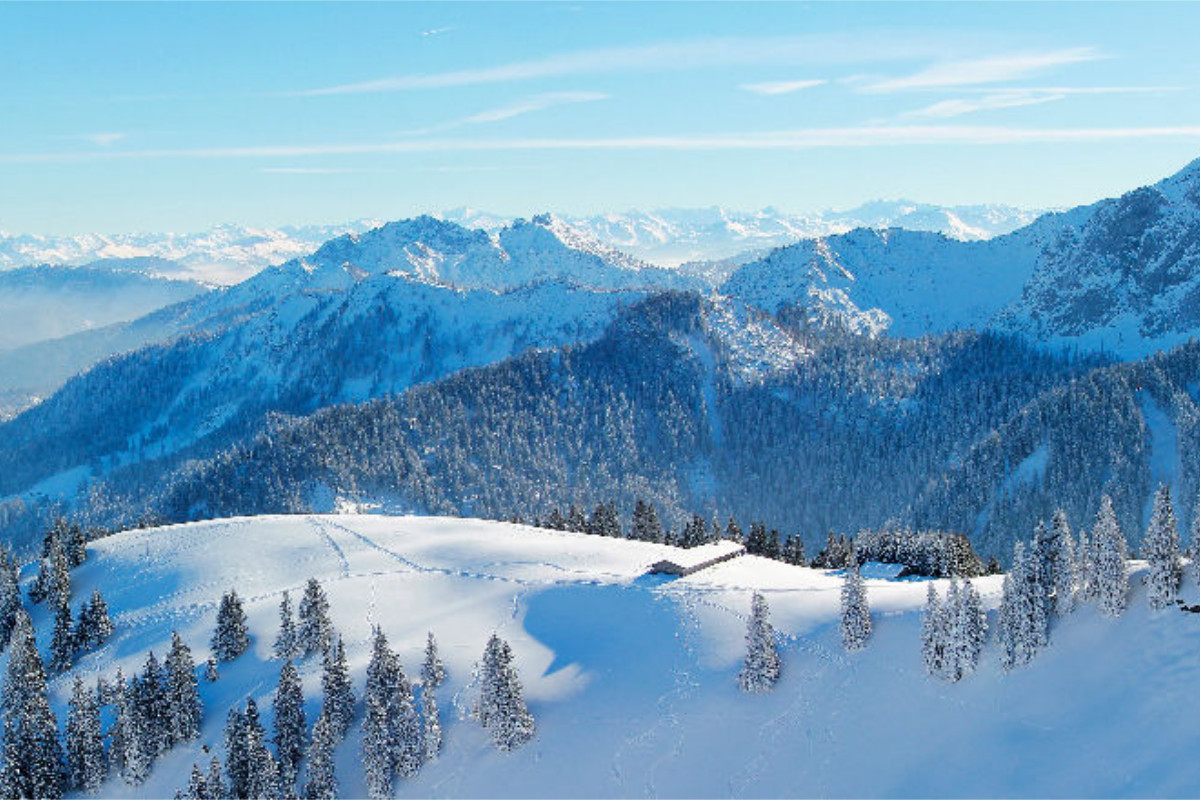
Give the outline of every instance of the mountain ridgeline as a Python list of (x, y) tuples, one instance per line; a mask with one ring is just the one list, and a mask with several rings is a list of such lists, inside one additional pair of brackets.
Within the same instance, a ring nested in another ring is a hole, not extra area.
[(715, 287), (697, 272), (659, 268), (627, 256), (546, 215), (486, 232), (425, 216), (335, 238), (313, 253), (127, 324), (117, 339), (147, 346), (103, 360), (0, 429), (0, 518), (18, 543), (60, 510), (73, 510), (99, 525), (353, 507), (506, 518), (613, 501), (626, 515), (638, 500), (648, 501), (676, 529), (692, 515), (765, 521), (817, 549), (828, 533), (900, 525), (965, 532), (983, 554), (1002, 557), (1058, 506), (1078, 525), (1088, 525), (1104, 492), (1112, 496), (1123, 527), (1138, 540), (1155, 483), (1171, 483), (1185, 521), (1200, 485), (1197, 433), (1200, 345), (1186, 344), (1200, 324), (1191, 300), (1200, 250), (1200, 164), (1164, 182), (1084, 208), (1044, 216), (1024, 228), (988, 241), (960, 241), (935, 233), (862, 230), (799, 242), (745, 263)]

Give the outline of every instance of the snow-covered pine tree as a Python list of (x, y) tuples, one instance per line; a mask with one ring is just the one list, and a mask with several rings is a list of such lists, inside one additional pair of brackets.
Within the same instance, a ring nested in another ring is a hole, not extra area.
[(61, 673), (70, 669), (73, 663), (76, 644), (73, 621), (69, 604), (56, 601), (53, 632), (50, 650), (49, 669), (52, 673)]
[(306, 584), (304, 594), (299, 605), (298, 645), (306, 655), (326, 652), (332, 641), (333, 629), (329, 614), (329, 601), (320, 583), (314, 578), (310, 578)]
[(337, 725), (330, 718), (323, 710), (314, 726), (308, 760), (304, 797), (308, 800), (336, 800), (339, 792), (339, 784), (336, 776), (334, 755), (336, 747), (341, 738), (336, 729)]
[(219, 661), (231, 661), (243, 653), (249, 645), (249, 640), (246, 616), (240, 599), (234, 589), (223, 596), (219, 607), (216, 627), (211, 644), (214, 655)]
[(0, 650), (4, 649), (9, 643), (18, 612), (21, 608), (21, 594), (19, 584), (19, 568), (15, 558), (6, 546), (0, 546)]
[(1179, 539), (1175, 517), (1170, 497), (1169, 487), (1162, 485), (1156, 492), (1149, 525), (1142, 546), (1142, 555), (1148, 561), (1149, 571), (1147, 578), (1147, 598), (1151, 609), (1162, 609), (1174, 603), (1177, 597), (1181, 573), (1181, 563)]
[(513, 657), (510, 645), (493, 633), (485, 649), (480, 684), (481, 695), (476, 712), (481, 722), (490, 733), (495, 746), (502, 751), (510, 751), (529, 741), (534, 736), (534, 721), (526, 706), (519, 677), (512, 662)]
[(177, 632), (173, 631), (171, 647), (165, 662), (166, 671), (167, 727), (170, 747), (199, 737), (202, 715), (202, 705), (199, 695), (195, 664), (190, 648), (183, 641)]
[(258, 721), (256, 708), (253, 715), (248, 711), (247, 716), (247, 723), (244, 730), (247, 765), (247, 796), (256, 800), (277, 800), (282, 797), (278, 764), (266, 745), (265, 731)]
[(215, 683), (219, 678), (219, 672), (218, 663), (215, 658), (210, 657), (205, 663), (205, 680), (209, 683)]
[(6, 797), (59, 798), (62, 794), (62, 773), (63, 755), (58, 736), (57, 721), (48, 700), (45, 671), (35, 643), (33, 626), (28, 614), (22, 609), (18, 612), (11, 642), (0, 710), (3, 714), (3, 735), (0, 741), (3, 757), (0, 769), (0, 792)]
[(134, 786), (140, 786), (149, 776), (153, 761), (153, 756), (147, 749), (148, 734), (146, 730), (147, 722), (141, 715), (139, 707), (133, 700), (133, 688), (138, 682), (136, 675), (131, 681), (126, 701), (118, 711), (119, 716), (117, 722), (122, 733), (121, 776), (125, 782)]
[(864, 648), (872, 630), (872, 624), (865, 585), (860, 573), (856, 560), (852, 558), (851, 565), (846, 569), (841, 590), (841, 632), (843, 644), (847, 651), (855, 651)]
[(436, 689), (444, 683), (446, 676), (445, 667), (439, 655), (436, 640), (431, 630), (427, 635), (427, 640), (421, 673), (422, 685), (428, 689)]
[(339, 739), (344, 736), (353, 721), (355, 698), (349, 674), (344, 647), (341, 636), (335, 636), (325, 655), (322, 678), (323, 696), (323, 714), (327, 714)]
[(587, 533), (591, 535), (603, 536), (621, 538), (621, 526), (614, 502), (610, 501), (606, 503), (599, 503), (595, 508), (587, 524)]
[(941, 676), (948, 681), (957, 682), (964, 676), (965, 664), (962, 657), (963, 633), (959, 626), (963, 598), (957, 578), (952, 578), (947, 593), (946, 599), (939, 612), (942, 616), (940, 628), (943, 638), (943, 666)]
[(280, 605), (280, 628), (274, 644), (274, 654), (276, 658), (289, 659), (293, 658), (299, 654), (299, 640), (291, 600), (288, 592), (284, 590)]
[(1078, 580), (1078, 571), (1076, 549), (1065, 511), (1059, 508), (1054, 514), (1051, 526), (1054, 532), (1052, 539), (1057, 547), (1052, 554), (1052, 567), (1051, 574), (1055, 583), (1050, 587), (1054, 600), (1054, 613), (1060, 616), (1068, 614), (1075, 609)]
[(75, 632), (76, 645), (80, 650), (87, 652), (99, 646), (112, 634), (113, 626), (106, 603), (98, 589), (94, 589), (92, 595), (82, 605), (76, 625)]
[[(1192, 512), (1190, 528), (1190, 541), (1188, 551), (1193, 581), (1200, 585), (1200, 493), (1198, 493), (1197, 500)], [(0, 642), (2, 642), (2, 627), (0, 627)]]
[(807, 566), (807, 559), (802, 538), (797, 534), (793, 534), (788, 536), (783, 547), (781, 558), (786, 563), (801, 566)]
[(682, 548), (690, 548), (698, 546), (705, 542), (707, 535), (707, 523), (704, 518), (698, 515), (694, 515), (685, 525), (679, 544)]
[(210, 762), (206, 777), (206, 783), (208, 790), (210, 800), (224, 800), (229, 796), (223, 778), (221, 763), (217, 757), (214, 755)]
[(391, 796), (397, 768), (398, 737), (397, 732), (400, 671), (398, 657), (388, 646), (387, 639), (381, 628), (375, 627), (372, 633), (372, 651), (367, 670), (364, 697), (365, 714), (362, 738), (362, 754), (365, 779), (369, 796), (375, 800)]
[(655, 506), (651, 503), (647, 503), (640, 499), (635, 502), (630, 538), (638, 541), (653, 542), (663, 542), (663, 530)]
[(69, 704), (66, 738), (67, 771), (69, 784), (72, 789), (86, 793), (95, 793), (106, 779), (108, 768), (105, 756), (99, 706), (95, 691), (86, 686), (80, 676), (75, 675), (72, 694)]
[(581, 509), (573, 503), (569, 507), (566, 519), (566, 525), (565, 529), (569, 531), (583, 533), (587, 531), (587, 520)]
[(136, 716), (142, 723), (142, 746), (151, 764), (170, 746), (171, 710), (165, 671), (152, 650), (148, 655), (141, 675), (131, 683), (130, 695), (137, 712)]
[(960, 605), (957, 617), (958, 633), (956, 637), (957, 657), (961, 674), (970, 674), (976, 669), (986, 640), (986, 616), (979, 593), (969, 579), (963, 582), (960, 598)]
[(1076, 564), (1077, 586), (1076, 597), (1077, 603), (1087, 603), (1095, 598), (1095, 556), (1094, 547), (1090, 536), (1086, 530), (1081, 529), (1076, 547)]
[(239, 707), (235, 706), (228, 711), (224, 730), (225, 758), (225, 769), (228, 780), (228, 794), (234, 798), (247, 798), (249, 768), (246, 729), (248, 723), (246, 715)]
[(933, 676), (942, 676), (946, 663), (945, 643), (946, 639), (945, 628), (945, 620), (940, 599), (934, 585), (931, 581), (927, 586), (927, 598), (922, 620), (921, 642), (923, 660), (927, 673)]
[(204, 772), (202, 772), (198, 764), (193, 763), (187, 786), (180, 796), (187, 800), (212, 800), (212, 796), (209, 791), (207, 778)]
[(1001, 609), (1000, 637), (1001, 641), (1001, 664), (1008, 671), (1028, 664), (1039, 649), (1047, 644), (1047, 620), (1044, 589), (1041, 584), (1042, 571), (1033, 552), (1025, 549), (1023, 542), (1017, 542), (1014, 547), (1013, 567), (1005, 580)]
[(778, 681), (781, 671), (781, 663), (776, 644), (773, 627), (769, 620), (769, 607), (764, 597), (756, 592), (752, 595), (751, 612), (747, 622), (746, 641), (747, 649), (742, 669), (739, 674), (739, 685), (743, 691), (753, 693), (763, 693), (771, 690)]
[(1120, 529), (1110, 496), (1102, 495), (1092, 536), (1095, 572), (1093, 578), (1095, 585), (1094, 592), (1101, 612), (1110, 617), (1116, 617), (1122, 614), (1127, 606), (1129, 590), (1129, 580), (1126, 566), (1127, 548), (1125, 537)]
[(124, 774), (124, 758), (128, 739), (131, 734), (128, 730), (129, 712), (128, 706), (130, 702), (127, 683), (122, 671), (118, 666), (115, 677), (108, 687), (108, 704), (112, 705), (114, 710), (114, 719), (109, 731), (109, 760), (110, 768)]
[(1052, 524), (1047, 526), (1044, 521), (1039, 521), (1036, 525), (1032, 541), (1025, 552), (1030, 559), (1033, 575), (1029, 580), (1035, 580), (1043, 593), (1043, 603), (1048, 614), (1053, 610), (1053, 589), (1057, 581), (1057, 554), (1059, 550), (1058, 537), (1061, 531)]
[(401, 777), (411, 777), (419, 771), (422, 763), (423, 746), (421, 724), (415, 701), (412, 685), (405, 675), (397, 658), (398, 680), (398, 689), (394, 701), (396, 709), (394, 720), (396, 745), (394, 754), (396, 774)]
[(274, 702), (274, 740), (279, 767), (281, 787), (285, 794), (294, 793), (300, 763), (305, 751), (307, 735), (307, 721), (305, 713), (302, 685), (297, 671), (289, 657), (282, 667)]
[(422, 760), (426, 762), (435, 760), (440, 753), (442, 740), (442, 732), (439, 715), (439, 711), (433, 687), (428, 684), (422, 687), (421, 696), (422, 736)]

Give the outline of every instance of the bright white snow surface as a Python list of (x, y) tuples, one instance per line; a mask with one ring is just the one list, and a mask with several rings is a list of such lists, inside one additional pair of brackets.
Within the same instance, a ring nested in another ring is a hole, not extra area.
[[(348, 515), (242, 518), (127, 532), (90, 544), (88, 561), (73, 575), (75, 604), (99, 585), (112, 608), (117, 632), (101, 650), (83, 658), (75, 668), (89, 678), (139, 670), (150, 647), (161, 657), (175, 628), (204, 661), (221, 593), (233, 587), (245, 598), (253, 638), (250, 651), (222, 668), (218, 683), (201, 683), (206, 715), (201, 741), (163, 756), (146, 786), (133, 788), (112, 777), (103, 795), (164, 797), (182, 785), (203, 743), (219, 750), (226, 709), (249, 694), (257, 698), (267, 728), (280, 663), (270, 659), (280, 595), (287, 588), (297, 602), (306, 578), (316, 576), (329, 593), (335, 624), (345, 637), (360, 703), (371, 624), (383, 626), (411, 678), (418, 675), (426, 630), (434, 630), (449, 670), (449, 682), (438, 691), (445, 734), (444, 754), (397, 788), (399, 796), (462, 797), (1025, 796), (1195, 796), (1200, 789), (1200, 722), (1192, 698), (1200, 679), (1200, 614), (1148, 613), (1139, 587), (1125, 616), (1112, 622), (1086, 607), (1055, 626), (1052, 645), (1030, 666), (1010, 675), (1001, 674), (992, 642), (979, 672), (954, 686), (925, 677), (919, 656), (919, 630), (925, 583), (866, 580), (876, 628), (866, 651), (847, 656), (841, 649), (837, 626), (840, 577), (745, 555), (681, 580), (644, 577), (646, 566), (675, 552), (671, 547), (472, 520)], [(471, 668), (493, 630), (511, 641), (537, 727), (536, 739), (513, 754), (498, 753), (468, 718)], [(785, 676), (772, 694), (749, 697), (736, 688), (751, 590), (764, 592), (781, 638)], [(338, 755), (343, 796), (364, 796), (357, 723)], [(320, 665), (302, 662), (310, 725), (318, 709)], [(56, 708), (63, 718), (71, 678), (55, 679)], [(989, 609), (997, 603), (998, 578), (978, 580)], [(42, 638), (50, 634), (44, 608), (34, 614)]]

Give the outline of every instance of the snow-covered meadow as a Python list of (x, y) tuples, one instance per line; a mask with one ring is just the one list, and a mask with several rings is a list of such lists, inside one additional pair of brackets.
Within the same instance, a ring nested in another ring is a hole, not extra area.
[[(345, 515), (241, 518), (125, 532), (90, 544), (88, 561), (72, 574), (75, 603), (100, 587), (110, 606), (117, 631), (104, 646), (75, 665), (84, 678), (137, 673), (150, 649), (163, 656), (174, 628), (192, 648), (198, 663), (207, 658), (219, 600), (232, 587), (244, 598), (252, 639), (250, 651), (222, 666), (217, 683), (200, 683), (206, 714), (200, 740), (162, 756), (145, 786), (130, 787), (113, 775), (103, 796), (168, 797), (185, 784), (193, 761), (207, 765), (206, 746), (221, 756), (222, 729), (228, 707), (255, 696), (267, 727), (280, 662), (271, 658), (282, 591), (297, 599), (310, 575), (323, 582), (335, 625), (344, 636), (356, 690), (361, 701), (371, 625), (382, 625), (411, 679), (418, 673), (427, 631), (435, 632), (450, 678), (438, 691), (445, 740), (441, 757), (398, 785), (399, 796), (625, 797), (880, 796), (1194, 796), (1200, 789), (1200, 763), (1189, 755), (1200, 734), (1200, 716), (1190, 712), (1193, 687), (1200, 681), (1200, 614), (1148, 611), (1136, 566), (1130, 610), (1111, 621), (1088, 606), (1053, 624), (1050, 645), (1030, 666), (1005, 675), (990, 642), (978, 673), (953, 686), (925, 675), (918, 636), (926, 582), (867, 579), (875, 630), (865, 651), (846, 654), (837, 631), (841, 576), (746, 555), (678, 579), (645, 575), (647, 566), (676, 552), (673, 547), (476, 520)], [(533, 742), (510, 754), (498, 752), (471, 718), (472, 670), (493, 630), (512, 644), (537, 732)], [(784, 676), (772, 693), (746, 696), (737, 687), (747, 612), (755, 589), (767, 597), (781, 642)], [(342, 796), (365, 795), (358, 744), (362, 710), (338, 755)], [(320, 698), (320, 665), (315, 658), (301, 663), (311, 726)], [(59, 718), (64, 719), (71, 678), (60, 675), (51, 685)], [(999, 577), (976, 581), (989, 610), (999, 602)], [(45, 650), (51, 621), (41, 606), (33, 614)], [(1194, 603), (1195, 587), (1188, 579), (1182, 596)]]

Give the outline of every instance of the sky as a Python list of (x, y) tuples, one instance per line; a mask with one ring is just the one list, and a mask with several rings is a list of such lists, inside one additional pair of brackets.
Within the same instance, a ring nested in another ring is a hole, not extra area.
[(777, 208), (797, 212), (850, 207), (877, 198), (905, 198), (940, 204), (1000, 203), (1038, 208), (1080, 205), (1159, 180), (1200, 156), (1200, 3), (719, 3), (275, 3), (0, 3), (0, 230), (15, 233), (193, 231), (224, 222), (272, 226), (405, 217), (464, 206), (506, 215), (577, 214), (669, 207)]

